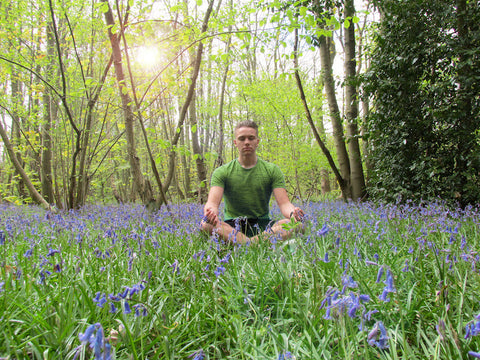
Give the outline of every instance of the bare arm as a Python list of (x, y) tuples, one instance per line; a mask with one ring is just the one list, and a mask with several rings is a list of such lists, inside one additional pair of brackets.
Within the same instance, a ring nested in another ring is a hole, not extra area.
[(296, 221), (300, 221), (304, 214), (303, 210), (299, 208), (294, 206), (290, 201), (287, 194), (286, 189), (282, 188), (276, 188), (273, 190), (273, 194), (276, 200), (281, 212), (285, 218), (289, 218), (294, 217)]
[(215, 226), (219, 223), (219, 207), (223, 196), (224, 190), (222, 187), (216, 186), (212, 186), (209, 192), (208, 198), (206, 203), (204, 207), (204, 215), (206, 218), (207, 222)]

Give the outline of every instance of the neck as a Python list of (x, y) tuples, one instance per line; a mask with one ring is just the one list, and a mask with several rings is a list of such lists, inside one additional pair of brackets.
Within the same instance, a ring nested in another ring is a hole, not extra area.
[(255, 166), (257, 162), (257, 158), (256, 154), (253, 154), (249, 155), (243, 155), (245, 156), (240, 155), (238, 158), (238, 161), (242, 167), (247, 169)]

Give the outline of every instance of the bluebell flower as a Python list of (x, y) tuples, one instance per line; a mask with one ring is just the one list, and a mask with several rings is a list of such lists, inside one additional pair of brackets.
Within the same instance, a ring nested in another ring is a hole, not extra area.
[(280, 353), (277, 360), (280, 360), (293, 359), (293, 356), (291, 352), (287, 351), (287, 352)]
[(99, 292), (97, 292), (95, 298), (93, 300), (96, 304), (97, 302), (97, 306), (102, 307), (103, 307), (106, 302), (107, 302), (106, 295)]
[(79, 334), (79, 338), (81, 342), (87, 342), (91, 341), (91, 337), (93, 336), (96, 326), (100, 325), (97, 323), (98, 324), (93, 324), (88, 326), (85, 332)]
[(367, 341), (370, 346), (375, 346), (379, 348), (380, 349), (385, 349), (389, 348), (388, 340), (389, 338), (386, 330), (383, 324), (383, 322), (379, 321), (377, 322), (376, 322), (373, 328), (369, 333), (367, 337)]
[(356, 281), (355, 282), (351, 276), (344, 273), (342, 277), (343, 293), (346, 288), (358, 288), (358, 284)]
[(218, 277), (224, 274), (226, 270), (225, 267), (221, 266), (218, 266), (216, 270), (215, 269), (214, 274), (215, 274), (217, 278)]
[(473, 357), (476, 358), (480, 359), (480, 353), (478, 352), (470, 351), (469, 350), (468, 355)]
[(116, 313), (117, 312), (117, 308), (115, 306), (113, 302), (111, 302), (110, 305), (110, 311), (108, 312), (112, 313)]
[(60, 253), (60, 250), (51, 248), (50, 247), (47, 255), (49, 257), (50, 257), (57, 253)]
[(379, 283), (380, 282), (382, 277), (383, 277), (384, 271), (384, 266), (381, 266), (378, 271), (377, 274), (376, 283)]
[(325, 223), (321, 229), (317, 231), (317, 236), (321, 236), (326, 235), (329, 231), (329, 229), (327, 225)]
[(131, 309), (128, 302), (126, 300), (124, 303), (124, 314), (129, 314), (131, 313)]
[(148, 314), (146, 307), (142, 304), (136, 304), (133, 306), (135, 310), (135, 315), (136, 317), (143, 316), (147, 316)]
[[(104, 333), (103, 328), (100, 323), (96, 323), (88, 326), (85, 333), (79, 333), (79, 340), (84, 344), (88, 344), (90, 348), (94, 349), (95, 360), (111, 360), (111, 346), (108, 340), (104, 338)], [(74, 358), (78, 357), (81, 347), (78, 347)]]
[(365, 320), (370, 321), (373, 314), (380, 312), (376, 309), (372, 310), (371, 310), (365, 313), (363, 316)]
[(205, 356), (203, 349), (201, 349), (194, 352), (194, 353), (189, 356), (189, 358), (192, 358), (192, 360), (203, 360)]
[(102, 358), (103, 340), (103, 330), (100, 326), (97, 330), (94, 342), (94, 343), (90, 345), (93, 346), (95, 357), (95, 359), (100, 359)]
[(172, 271), (175, 275), (175, 273), (179, 273), (179, 263), (177, 259), (175, 259), (174, 264), (173, 262), (170, 266), (172, 267)]
[(386, 286), (385, 289), (390, 292), (396, 292), (396, 289), (393, 283), (393, 276), (390, 270), (391, 269), (387, 269), (386, 279), (384, 283), (385, 283)]
[(219, 261), (222, 263), (228, 263), (231, 256), (231, 255), (230, 251), (229, 254), (228, 252), (224, 258)]
[(0, 292), (4, 291), (5, 282), (4, 281), (0, 281)]

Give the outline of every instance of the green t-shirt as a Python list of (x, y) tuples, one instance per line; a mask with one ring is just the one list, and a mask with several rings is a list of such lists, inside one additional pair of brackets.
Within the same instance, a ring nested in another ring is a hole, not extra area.
[(224, 188), (224, 220), (229, 220), (241, 217), (246, 217), (250, 219), (269, 219), (269, 202), (274, 188), (285, 188), (285, 182), (283, 174), (277, 165), (268, 162), (261, 159), (257, 159), (257, 164), (252, 168), (246, 169), (241, 166), (237, 159), (236, 159), (218, 168), (213, 172), (211, 180), (211, 186), (218, 186)]

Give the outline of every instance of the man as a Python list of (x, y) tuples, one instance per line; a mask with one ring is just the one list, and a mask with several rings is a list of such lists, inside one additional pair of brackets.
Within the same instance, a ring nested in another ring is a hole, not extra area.
[[(267, 238), (276, 236), (286, 240), (294, 231), (302, 228), (300, 221), (304, 215), (303, 210), (293, 205), (290, 201), (286, 192), (284, 176), (278, 166), (258, 158), (256, 151), (259, 144), (258, 127), (255, 122), (246, 120), (241, 122), (236, 126), (234, 144), (238, 151), (238, 158), (216, 169), (212, 174), (211, 187), (207, 202), (204, 207), (204, 218), (201, 225), (203, 231), (211, 234), (215, 231), (223, 241), (231, 243), (258, 243), (261, 235)], [(272, 192), (281, 211), (285, 218), (271, 225), (269, 214), (269, 203)], [(224, 222), (219, 219), (219, 208), (222, 198), (224, 199)], [(296, 223), (286, 226), (291, 221)]]

